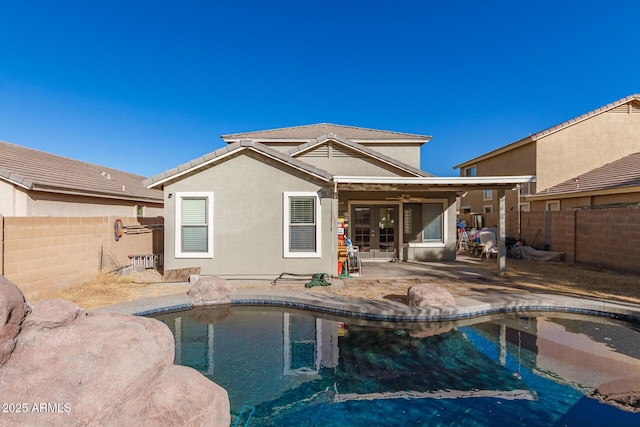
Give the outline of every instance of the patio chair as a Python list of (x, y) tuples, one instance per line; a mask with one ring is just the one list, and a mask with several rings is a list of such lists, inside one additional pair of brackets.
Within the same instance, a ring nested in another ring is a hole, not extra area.
[(482, 231), (478, 234), (480, 241), (480, 245), (482, 248), (480, 258), (486, 257), (487, 260), (492, 256), (497, 256), (498, 252), (498, 248), (496, 242), (496, 238), (495, 234), (491, 231)]

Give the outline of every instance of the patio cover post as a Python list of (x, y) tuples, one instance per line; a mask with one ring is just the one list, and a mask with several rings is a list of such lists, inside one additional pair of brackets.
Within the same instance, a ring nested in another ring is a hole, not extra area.
[(497, 235), (498, 244), (497, 277), (504, 275), (506, 262), (505, 225), (505, 221), (506, 214), (505, 189), (498, 189), (499, 209), (498, 237)]

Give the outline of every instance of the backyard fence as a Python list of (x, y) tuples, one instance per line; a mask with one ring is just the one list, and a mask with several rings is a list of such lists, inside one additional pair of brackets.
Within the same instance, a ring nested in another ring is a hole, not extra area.
[[(606, 269), (623, 273), (640, 274), (640, 209), (632, 207), (627, 208), (581, 209), (562, 211), (548, 211), (522, 212), (519, 222), (517, 212), (511, 211), (506, 212), (505, 231), (508, 236), (523, 238), (526, 244), (538, 249), (545, 249), (564, 253), (565, 260), (572, 263)], [(483, 214), (483, 226), (495, 227), (498, 222), (498, 213)], [(464, 215), (459, 215), (464, 219)]]
[[(61, 290), (72, 288), (92, 279), (99, 271), (117, 271), (133, 264), (131, 256), (156, 255), (154, 259), (161, 260), (163, 251), (163, 227), (164, 221), (162, 217), (147, 218), (85, 217), (0, 217), (0, 273), (17, 285), (27, 298), (42, 298)], [(121, 220), (122, 228), (115, 227), (117, 218)], [(122, 234), (117, 240), (115, 234)]]

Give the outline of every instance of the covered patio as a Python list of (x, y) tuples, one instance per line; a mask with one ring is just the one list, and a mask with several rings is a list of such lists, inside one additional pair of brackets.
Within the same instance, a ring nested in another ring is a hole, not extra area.
[[(454, 261), (456, 256), (456, 235), (455, 220), (456, 198), (469, 191), (478, 190), (496, 190), (499, 203), (499, 220), (497, 226), (498, 261), (496, 275), (503, 276), (506, 262), (505, 227), (505, 191), (514, 189), (518, 185), (535, 182), (535, 176), (456, 177), (388, 177), (338, 176), (333, 177), (334, 187), (334, 198), (338, 203), (334, 210), (336, 222), (346, 218), (349, 223), (348, 236), (355, 245), (363, 248), (360, 255), (365, 259), (377, 259), (392, 258), (404, 261)], [(435, 206), (437, 216), (437, 204), (441, 204), (440, 232), (435, 226), (432, 235), (427, 235), (423, 218)], [(424, 238), (415, 240), (416, 222), (419, 222), (419, 233), (424, 233)]]

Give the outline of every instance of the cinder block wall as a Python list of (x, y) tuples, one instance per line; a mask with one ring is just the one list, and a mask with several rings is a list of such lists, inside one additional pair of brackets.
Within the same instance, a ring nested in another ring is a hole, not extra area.
[(27, 298), (42, 298), (59, 291), (77, 286), (91, 279), (100, 271), (112, 271), (120, 267), (130, 265), (129, 254), (141, 254), (162, 253), (163, 218), (121, 218), (124, 224), (133, 226), (148, 225), (148, 229), (139, 234), (126, 233), (116, 242), (114, 235), (115, 217), (2, 217), (1, 243), (2, 247), (2, 274), (18, 286)]
[(640, 235), (640, 209), (597, 209), (595, 210), (582, 210), (577, 212), (576, 262), (603, 267), (629, 273), (640, 274)]
[[(632, 274), (640, 274), (640, 209), (624, 208), (614, 208), (610, 209), (586, 209), (559, 211), (545, 211), (521, 212), (521, 234), (526, 244), (539, 249), (547, 248), (552, 251), (563, 252), (565, 261)], [(517, 238), (517, 213), (509, 210), (506, 214), (506, 234)], [(492, 224), (497, 221), (496, 214), (484, 214), (485, 223)]]

